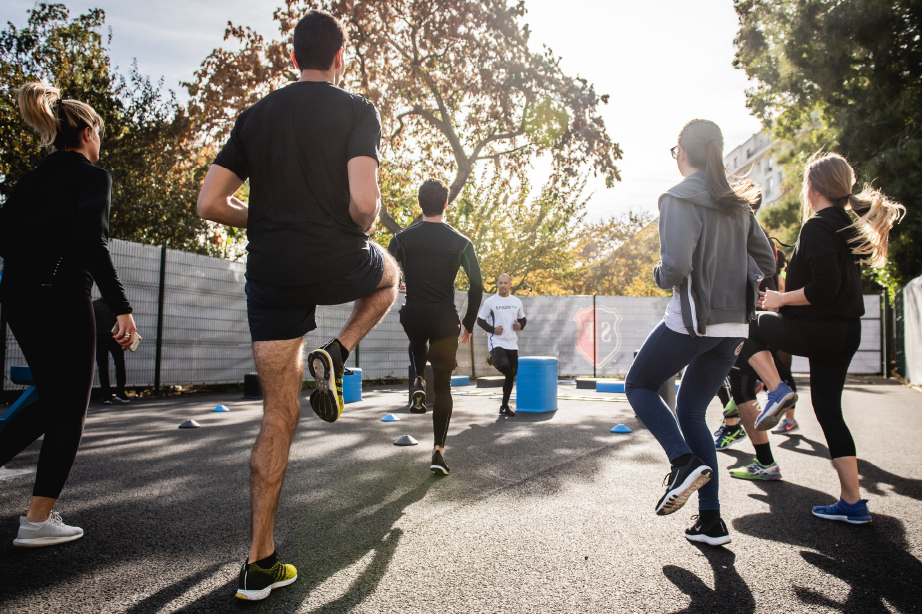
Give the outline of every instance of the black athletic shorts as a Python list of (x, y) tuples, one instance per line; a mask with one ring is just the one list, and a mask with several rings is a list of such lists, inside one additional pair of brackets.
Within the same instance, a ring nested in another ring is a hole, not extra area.
[(246, 287), (248, 320), (252, 341), (288, 340), (302, 337), (316, 328), (315, 313), (316, 305), (340, 305), (368, 296), (377, 288), (383, 278), (385, 263), (385, 250), (372, 241), (368, 241), (357, 266), (339, 277), (323, 283), (286, 287), (274, 287), (247, 280)]

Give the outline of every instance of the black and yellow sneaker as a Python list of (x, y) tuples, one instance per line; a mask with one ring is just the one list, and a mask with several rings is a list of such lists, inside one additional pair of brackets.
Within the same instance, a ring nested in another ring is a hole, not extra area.
[(309, 370), (317, 386), (310, 396), (310, 405), (317, 415), (323, 420), (329, 422), (335, 422), (341, 414), (344, 408), (343, 389), (343, 378), (346, 371), (343, 364), (340, 341), (334, 339), (323, 347), (310, 352), (308, 359)]
[(244, 563), (240, 572), (236, 597), (247, 600), (261, 600), (266, 598), (274, 588), (278, 588), (292, 584), (297, 578), (297, 570), (292, 564), (282, 564), (278, 559), (277, 553), (273, 553), (270, 557), (253, 563)]

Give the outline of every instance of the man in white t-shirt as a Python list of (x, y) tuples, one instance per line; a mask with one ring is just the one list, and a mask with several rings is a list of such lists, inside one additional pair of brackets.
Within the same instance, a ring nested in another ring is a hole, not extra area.
[(499, 414), (514, 418), (515, 412), (508, 404), (517, 371), (518, 361), (517, 331), (522, 330), (527, 322), (521, 300), (511, 295), (511, 277), (507, 274), (501, 274), (497, 280), (497, 293), (486, 300), (479, 311), (477, 322), (488, 334), (488, 348), (493, 366), (506, 376), (503, 388), (503, 398)]

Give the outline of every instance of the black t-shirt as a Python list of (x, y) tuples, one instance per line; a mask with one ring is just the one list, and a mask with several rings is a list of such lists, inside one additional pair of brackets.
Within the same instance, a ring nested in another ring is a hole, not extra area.
[(379, 114), (372, 103), (326, 82), (296, 82), (270, 93), (239, 116), (227, 142), (213, 163), (232, 171), (243, 180), (250, 179), (249, 207), (247, 226), (248, 245), (247, 278), (271, 286), (293, 286), (327, 281), (356, 266), (368, 239), (365, 233), (355, 225), (349, 214), (350, 197), (347, 164), (350, 159), (364, 155), (380, 161), (381, 124)]
[(856, 229), (850, 228), (852, 220), (844, 208), (832, 206), (822, 210), (808, 219), (801, 229), (795, 249), (788, 266), (786, 280), (786, 293), (803, 288), (810, 305), (782, 307), (780, 311), (785, 317), (819, 320), (837, 320), (858, 319), (865, 313), (861, 284), (858, 258), (853, 254), (850, 240), (857, 236)]
[(461, 321), (468, 331), (472, 331), (483, 293), (483, 282), (478, 260), (473, 245), (469, 239), (448, 224), (421, 221), (395, 234), (387, 248), (403, 269), (407, 292), (407, 304), (418, 304), (422, 303), (454, 305), (454, 284), (459, 268), (463, 268), (469, 279), (468, 309)]

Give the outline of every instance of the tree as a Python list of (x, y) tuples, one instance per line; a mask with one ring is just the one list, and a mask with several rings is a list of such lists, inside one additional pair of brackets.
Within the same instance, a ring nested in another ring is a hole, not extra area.
[[(608, 101), (584, 79), (565, 76), (551, 50), (536, 54), (528, 48), (529, 28), (521, 23), (526, 13), (523, 1), (510, 5), (508, 0), (382, 0), (374, 2), (328, 0), (312, 3), (289, 0), (274, 13), (283, 40), (268, 41), (248, 27), (229, 25), (225, 37), (240, 45), (240, 51), (215, 50), (203, 63), (193, 82), (186, 84), (192, 99), (190, 111), (212, 143), (225, 139), (236, 115), (268, 92), (296, 79), (287, 41), (300, 17), (311, 8), (326, 10), (341, 19), (349, 30), (351, 63), (345, 87), (370, 99), (379, 109), (384, 124), (384, 155), (395, 163), (382, 169), (385, 185), (381, 223), (390, 232), (396, 232), (412, 214), (403, 206), (410, 201), (406, 191), (388, 192), (404, 183), (414, 187), (428, 174), (450, 177), (450, 200), (454, 201), (466, 186), (479, 162), (492, 161), (504, 186), (523, 186), (525, 175), (534, 157), (547, 153), (555, 163), (546, 188), (550, 194), (586, 169), (604, 176), (608, 186), (620, 178), (615, 163), (622, 153), (609, 136), (597, 108)], [(398, 179), (386, 175), (394, 168), (405, 174)]]
[(659, 239), (657, 219), (648, 212), (630, 212), (620, 217), (606, 219), (583, 227), (578, 235), (575, 256), (577, 263), (571, 282), (566, 286), (569, 294), (598, 294), (618, 296), (667, 296), (668, 292), (659, 289), (654, 283), (652, 272), (659, 259)]
[(26, 27), (21, 29), (10, 23), (0, 34), (0, 199), (6, 201), (20, 177), (39, 164), (44, 155), (38, 146), (37, 136), (21, 119), (15, 99), (15, 90), (27, 81), (41, 80), (59, 87), (62, 97), (78, 99), (92, 106), (103, 119), (105, 127), (99, 164), (113, 175), (113, 186), (110, 237), (152, 244), (168, 241), (173, 248), (212, 253), (217, 249), (204, 237), (208, 227), (197, 215), (194, 207), (203, 165), (191, 144), (191, 123), (172, 95), (166, 96), (133, 66), (127, 78), (112, 72), (107, 45), (98, 31), (105, 25), (105, 12), (96, 8), (71, 20), (65, 5), (38, 3), (29, 13)]
[[(823, 141), (851, 160), (862, 181), (872, 181), (890, 196), (907, 207), (907, 217), (891, 234), (889, 262), (881, 277), (901, 284), (922, 273), (922, 243), (915, 239), (922, 233), (922, 198), (917, 187), (922, 183), (922, 34), (922, 7), (917, 0), (734, 0), (740, 23), (734, 65), (745, 70), (757, 83), (748, 93), (748, 105), (777, 136), (797, 141), (801, 133), (813, 134), (814, 145)], [(796, 151), (801, 163), (811, 151)]]

